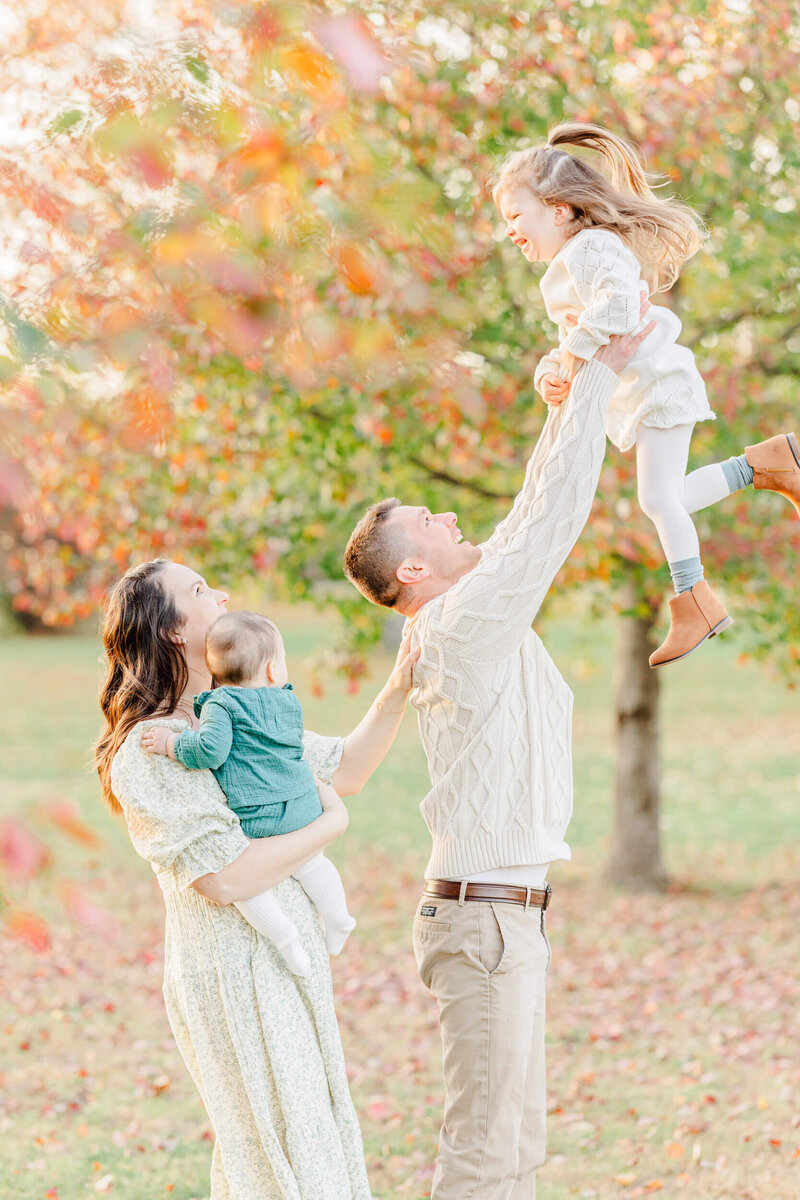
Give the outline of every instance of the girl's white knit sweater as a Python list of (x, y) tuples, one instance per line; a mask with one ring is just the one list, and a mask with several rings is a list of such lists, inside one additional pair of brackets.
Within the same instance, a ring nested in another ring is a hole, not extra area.
[(607, 407), (618, 377), (604, 365), (591, 361), (579, 369), (567, 401), (550, 411), (513, 509), (481, 548), (481, 561), (442, 595), (426, 603), (412, 619), (412, 644), (421, 646), (410, 703), (416, 708), (432, 785), (420, 808), (434, 840), (426, 878), (458, 878), (501, 867), (548, 862), (571, 857), (564, 835), (572, 812), (571, 720), (572, 694), (530, 626), (556, 574), (570, 553), (589, 515), (604, 455)]
[[(533, 381), (540, 392), (543, 374), (559, 375), (562, 369), (562, 351), (567, 350), (579, 359), (588, 360), (615, 334), (631, 333), (639, 326), (641, 297), (648, 292), (637, 258), (614, 232), (590, 227), (569, 238), (549, 265), (539, 284), (549, 317), (559, 328), (559, 346), (539, 361)], [(682, 328), (679, 318), (668, 308), (654, 305), (647, 314), (647, 321), (654, 320), (657, 327), (642, 344), (619, 379), (610, 403), (607, 430), (608, 438), (623, 452), (635, 445), (639, 424), (667, 428), (714, 418), (708, 402), (705, 386), (691, 351), (677, 342)], [(565, 321), (569, 313), (578, 319), (572, 328)]]

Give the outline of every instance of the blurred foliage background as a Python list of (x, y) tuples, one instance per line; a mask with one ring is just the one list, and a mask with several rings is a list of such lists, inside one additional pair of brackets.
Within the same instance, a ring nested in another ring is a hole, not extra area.
[[(655, 3), (451, 3), (134, 3), (40, 5), (27, 0), (8, 15), (2, 57), (9, 120), (2, 163), (5, 352), (0, 361), (2, 418), (3, 588), (14, 614), (57, 627), (94, 612), (105, 587), (131, 561), (158, 554), (193, 558), (230, 586), (258, 574), (286, 596), (339, 602), (348, 612), (349, 649), (372, 640), (377, 617), (342, 583), (340, 551), (363, 506), (386, 493), (459, 511), (464, 527), (485, 535), (506, 508), (545, 413), (531, 386), (534, 366), (556, 336), (544, 313), (535, 272), (505, 239), (485, 183), (506, 152), (538, 140), (561, 119), (597, 121), (637, 141), (654, 171), (707, 219), (711, 237), (665, 301), (679, 310), (720, 419), (695, 433), (694, 464), (729, 454), (795, 423), (800, 339), (798, 16), (792, 0)], [(739, 597), (741, 646), (767, 653), (780, 637), (783, 663), (797, 664), (800, 617), (794, 595), (800, 536), (778, 500), (749, 493), (698, 517), (708, 574)], [(636, 563), (638, 599), (661, 595), (667, 582), (654, 532), (635, 504), (631, 459), (610, 449), (592, 518), (566, 577), (592, 588), (605, 610)]]

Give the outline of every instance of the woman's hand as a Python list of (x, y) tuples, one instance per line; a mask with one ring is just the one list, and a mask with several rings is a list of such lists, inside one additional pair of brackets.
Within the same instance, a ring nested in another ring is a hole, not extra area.
[(385, 712), (396, 713), (403, 711), (413, 684), (413, 666), (419, 658), (420, 649), (411, 650), (411, 640), (413, 625), (408, 625), (401, 641), (392, 672), (376, 701), (378, 709)]
[(346, 807), (334, 787), (328, 783), (315, 778), (315, 782), (324, 814), (328, 817), (335, 826), (341, 826), (333, 836), (341, 836), (346, 830), (349, 823), (349, 814)]
[(404, 635), (389, 679), (357, 727), (346, 737), (340, 762), (333, 776), (333, 784), (339, 795), (355, 795), (359, 793), (392, 744), (402, 721), (402, 717), (413, 682), (412, 669), (419, 656), (419, 650), (411, 650), (411, 625)]

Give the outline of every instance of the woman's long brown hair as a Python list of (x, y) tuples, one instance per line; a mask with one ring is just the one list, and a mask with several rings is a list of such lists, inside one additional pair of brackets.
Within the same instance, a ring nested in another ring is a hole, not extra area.
[(185, 620), (160, 578), (168, 560), (156, 559), (132, 568), (116, 583), (107, 600), (102, 630), (108, 673), (100, 693), (100, 704), (106, 723), (95, 749), (95, 762), (105, 797), (114, 812), (122, 811), (110, 784), (111, 767), (115, 754), (133, 727), (148, 717), (172, 712), (185, 691), (188, 680), (188, 670), (182, 647), (169, 636), (180, 631)]

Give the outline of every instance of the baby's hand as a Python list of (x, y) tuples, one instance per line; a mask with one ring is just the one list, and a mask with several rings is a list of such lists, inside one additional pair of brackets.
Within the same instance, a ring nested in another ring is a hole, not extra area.
[(571, 384), (568, 380), (561, 379), (554, 375), (550, 374), (545, 374), (540, 380), (542, 399), (550, 406), (559, 406), (567, 396), (569, 392)]
[(146, 753), (170, 756), (171, 745), (176, 735), (172, 731), (159, 727), (152, 727), (142, 732), (141, 743), (142, 747)]

